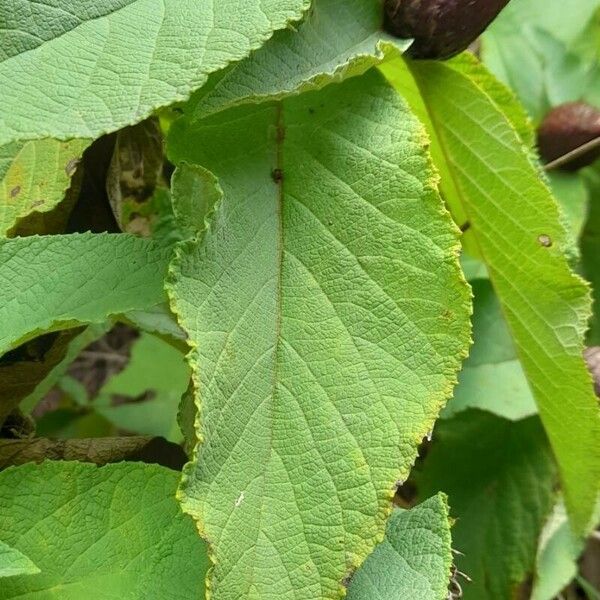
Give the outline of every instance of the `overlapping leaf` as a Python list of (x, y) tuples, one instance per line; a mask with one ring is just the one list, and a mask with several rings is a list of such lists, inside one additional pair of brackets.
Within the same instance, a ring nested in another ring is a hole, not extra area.
[(40, 572), (34, 563), (22, 553), (0, 540), (0, 578), (21, 575), (28, 575)]
[(203, 85), (208, 75), (245, 56), (265, 42), (275, 31), (300, 18), (310, 0), (221, 0), (217, 2), (199, 2), (195, 0), (102, 0), (98, 2), (82, 2), (78, 0), (50, 1), (23, 4), (20, 0), (9, 0), (1, 4), (0, 12), (3, 34), (0, 50), (0, 87), (3, 91), (2, 118), (0, 122), (0, 145), (16, 140), (50, 137), (60, 139), (79, 137), (93, 138), (142, 120), (155, 109), (187, 98), (192, 91)]
[(16, 142), (0, 147), (0, 236), (6, 235), (19, 219), (24, 217), (33, 211), (44, 212), (51, 210), (61, 201), (83, 151), (89, 142), (85, 140), (78, 139), (60, 142), (51, 138), (27, 142)]
[(271, 40), (245, 60), (233, 65), (229, 69), (215, 74), (185, 109), (197, 118), (240, 103), (280, 98), (307, 90), (316, 90), (330, 83), (363, 73), (383, 60), (385, 54), (395, 50), (402, 51), (409, 44), (382, 31), (383, 19), (382, 3), (378, 0), (314, 0), (306, 17), (296, 30), (289, 29), (276, 33)]
[(92, 597), (98, 600), (121, 600), (125, 598), (155, 598), (178, 600), (182, 598), (204, 598), (204, 575), (208, 566), (205, 545), (195, 532), (191, 519), (182, 514), (174, 497), (179, 473), (157, 466), (123, 463), (101, 467), (78, 462), (46, 463), (14, 467), (0, 473), (0, 528), (4, 541), (30, 558), (39, 567), (39, 573), (5, 578), (0, 586), (0, 599), (27, 598), (33, 600), (55, 597), (64, 600), (78, 600)]
[(103, 321), (106, 316), (154, 306), (164, 299), (163, 281), (171, 251), (169, 247), (124, 234), (81, 234), (74, 235), (37, 236), (0, 241), (0, 355), (43, 332), (69, 328), (78, 324)]
[(585, 283), (570, 270), (566, 256), (571, 250), (572, 242), (563, 225), (557, 205), (540, 175), (528, 149), (508, 118), (489, 94), (490, 88), (483, 86), (460, 64), (423, 61), (410, 65), (428, 112), (430, 126), (434, 129), (468, 223), (469, 230), (487, 267), (551, 443), (559, 464), (566, 502), (574, 528), (582, 533), (589, 525), (600, 487), (600, 412), (582, 356), (584, 334), (590, 311), (589, 292)]
[(200, 442), (182, 483), (181, 500), (211, 544), (215, 563), (209, 586), (214, 598), (338, 598), (342, 593), (341, 580), (367, 556), (382, 534), (395, 482), (407, 476), (418, 445), (450, 392), (469, 339), (467, 288), (458, 270), (456, 232), (439, 200), (423, 131), (396, 94), (373, 72), (284, 101), (222, 112), (192, 125), (185, 119), (172, 125), (169, 143), (171, 160), (201, 164), (218, 178), (223, 191), (205, 234), (182, 246), (173, 268), (169, 295), (194, 348), (190, 358), (194, 371)]
[(352, 578), (346, 598), (350, 600), (407, 600), (447, 600), (452, 558), (450, 526), (446, 497), (442, 494), (438, 494), (410, 510), (396, 509), (388, 520), (384, 541), (379, 544)]
[(452, 530), (453, 547), (465, 554), (455, 559), (459, 568), (471, 578), (473, 582), (463, 585), (465, 600), (504, 600), (517, 597), (516, 589), (534, 575), (537, 542), (545, 520), (552, 507), (554, 496), (552, 488), (556, 477), (554, 462), (542, 427), (537, 416), (515, 422), (476, 410), (467, 410), (449, 420), (440, 421), (436, 427), (433, 443), (416, 483), (421, 497), (425, 498), (441, 490), (448, 494), (453, 516), (459, 517)]
[(536, 570), (531, 600), (554, 600), (576, 575), (578, 570), (577, 560), (584, 547), (584, 540), (573, 535), (565, 510), (564, 504), (561, 500), (555, 506), (545, 525), (540, 537), (537, 553)]

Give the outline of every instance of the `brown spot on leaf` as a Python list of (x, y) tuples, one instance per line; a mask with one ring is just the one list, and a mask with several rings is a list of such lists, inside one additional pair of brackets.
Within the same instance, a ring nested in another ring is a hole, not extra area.
[(20, 192), (21, 191), (21, 187), (17, 185), (18, 186), (13, 187), (10, 192), (10, 196), (11, 198), (15, 198)]
[(271, 175), (274, 182), (278, 184), (279, 183), (283, 180), (283, 172), (280, 168), (276, 168), (272, 171)]
[(552, 246), (553, 243), (551, 237), (545, 234), (540, 234), (538, 237), (538, 241), (542, 246), (547, 248)]

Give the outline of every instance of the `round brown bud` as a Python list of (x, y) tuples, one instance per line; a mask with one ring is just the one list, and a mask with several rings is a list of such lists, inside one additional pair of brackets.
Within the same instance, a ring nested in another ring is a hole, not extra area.
[[(584, 102), (570, 102), (555, 107), (547, 114), (538, 129), (538, 149), (543, 160), (547, 162), (553, 161), (563, 156), (600, 136), (600, 110)], [(600, 146), (586, 152), (565, 163), (560, 168), (573, 171), (589, 165), (600, 157)]]
[(487, 27), (507, 4), (510, 0), (385, 0), (385, 29), (391, 34), (401, 38), (415, 38), (407, 53), (413, 58), (426, 59), (447, 59), (466, 49)]

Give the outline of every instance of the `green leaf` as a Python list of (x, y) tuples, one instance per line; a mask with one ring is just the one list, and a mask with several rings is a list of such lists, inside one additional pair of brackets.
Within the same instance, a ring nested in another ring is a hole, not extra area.
[(26, 142), (14, 142), (0, 147), (0, 236), (6, 236), (19, 220), (34, 211), (45, 212), (52, 210), (63, 198), (83, 151), (89, 145), (89, 140), (78, 139), (61, 142), (51, 138)]
[(565, 224), (567, 225), (572, 236), (575, 240), (579, 238), (586, 220), (588, 209), (588, 192), (583, 178), (578, 174), (562, 172), (557, 170), (548, 172), (548, 177), (551, 189), (565, 217)]
[[(495, 75), (514, 90), (533, 118), (538, 121), (551, 106), (565, 101), (582, 99), (595, 86), (589, 86), (600, 74), (597, 63), (600, 46), (598, 42), (598, 22), (594, 22), (594, 14), (600, 7), (600, 0), (570, 0), (568, 10), (559, 2), (551, 3), (541, 0), (512, 0), (482, 36), (482, 58)], [(596, 49), (589, 48), (595, 44)]]
[(16, 598), (78, 600), (92, 596), (96, 600), (121, 600), (125, 598), (155, 598), (178, 600), (182, 598), (204, 598), (204, 577), (208, 564), (204, 543), (198, 536), (190, 519), (182, 514), (174, 497), (179, 473), (157, 466), (123, 463), (98, 467), (90, 464), (74, 462), (46, 462), (40, 465), (27, 465), (11, 468), (0, 473), (0, 530), (5, 541), (31, 558), (40, 570), (40, 574), (7, 578), (0, 587), (0, 600)]
[[(161, 436), (175, 442), (182, 438), (177, 422), (177, 413), (180, 401), (188, 386), (190, 371), (185, 361), (184, 354), (166, 342), (152, 335), (142, 334), (132, 347), (130, 361), (125, 369), (111, 378), (99, 392), (92, 405), (94, 410), (121, 429), (142, 434)], [(120, 402), (115, 406), (113, 399), (114, 395), (128, 398), (130, 402)], [(144, 400), (144, 394), (148, 394), (148, 398)]]
[(447, 502), (444, 494), (438, 494), (410, 510), (396, 509), (389, 518), (384, 539), (366, 560), (353, 577), (346, 596), (348, 600), (404, 600), (409, 597), (413, 600), (447, 600), (452, 558), (450, 528)]
[(279, 99), (308, 90), (317, 90), (328, 84), (361, 74), (382, 61), (388, 52), (404, 50), (410, 43), (389, 35), (382, 30), (383, 18), (382, 4), (376, 0), (314, 0), (309, 13), (296, 30), (290, 29), (277, 32), (270, 41), (246, 59), (213, 76), (186, 108), (186, 112), (198, 118), (241, 103), (263, 101), (267, 99)]
[(453, 419), (440, 421), (436, 427), (432, 445), (416, 481), (420, 497), (427, 497), (441, 490), (448, 494), (453, 516), (458, 517), (452, 531), (453, 547), (465, 554), (455, 558), (458, 568), (473, 580), (463, 586), (465, 600), (505, 600), (516, 597), (515, 589), (533, 574), (538, 538), (554, 500), (555, 466), (543, 429), (536, 416), (516, 422), (506, 420), (484, 412), (469, 410), (461, 413)]
[(39, 568), (27, 557), (22, 553), (6, 544), (0, 540), (0, 578), (22, 575), (32, 575), (40, 572)]
[(274, 32), (300, 17), (309, 4), (309, 0), (230, 0), (218, 2), (138, 0), (102, 0), (96, 3), (66, 0), (33, 4), (24, 10), (20, 0), (7, 0), (0, 11), (0, 21), (5, 32), (0, 49), (0, 86), (3, 90), (3, 118), (0, 124), (0, 145), (15, 140), (50, 137), (60, 139), (76, 137), (95, 138), (102, 134), (141, 121), (157, 108), (187, 99), (190, 93), (204, 84), (208, 75), (245, 56), (265, 42)]
[(344, 576), (358, 566), (381, 538), (395, 484), (407, 476), (418, 446), (450, 392), (469, 341), (469, 293), (459, 270), (457, 233), (437, 194), (424, 133), (405, 105), (374, 71), (359, 77), (277, 103), (231, 109), (191, 125), (185, 118), (173, 124), (169, 140), (171, 160), (200, 164), (218, 177), (223, 193), (204, 235), (181, 246), (172, 268), (169, 294), (181, 325), (189, 334), (201, 440), (182, 480), (181, 501), (212, 545), (215, 564), (209, 585), (214, 598), (340, 598)]
[(502, 313), (500, 304), (489, 281), (485, 279), (478, 279), (471, 282), (474, 296), (473, 331), (474, 343), (459, 375), (459, 381), (453, 396), (441, 415), (447, 418), (469, 408), (478, 408), (511, 420), (518, 420), (537, 413), (537, 409), (524, 372), (515, 350), (514, 344)]
[(89, 234), (81, 234), (26, 237), (0, 241), (0, 354), (44, 332), (69, 328), (81, 323), (100, 322), (110, 315), (153, 306), (164, 300), (163, 281), (172, 248), (125, 234)]
[(530, 154), (509, 120), (488, 95), (468, 74), (448, 63), (415, 61), (411, 66), (448, 164), (474, 239), (486, 264), (522, 364), (558, 462), (567, 506), (573, 526), (577, 532), (583, 532), (589, 525), (600, 487), (600, 411), (582, 355), (584, 334), (590, 311), (589, 291), (585, 283), (570, 270), (566, 255), (572, 249), (572, 240), (565, 230), (558, 207), (543, 180)]
[(537, 553), (536, 568), (536, 575), (531, 600), (554, 600), (578, 573), (577, 560), (583, 549), (584, 545), (583, 540), (574, 536), (571, 530), (563, 502), (557, 502), (541, 534)]

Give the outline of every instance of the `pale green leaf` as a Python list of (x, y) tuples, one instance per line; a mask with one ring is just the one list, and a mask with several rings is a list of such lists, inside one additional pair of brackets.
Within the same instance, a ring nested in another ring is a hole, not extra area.
[(433, 600), (447, 600), (452, 559), (450, 525), (446, 497), (442, 494), (438, 494), (410, 510), (396, 509), (388, 520), (385, 537), (352, 578), (347, 595), (347, 600)]
[(7, 0), (1, 4), (0, 19), (4, 32), (0, 49), (0, 87), (3, 91), (2, 116), (0, 123), (0, 145), (15, 140), (49, 137), (63, 139), (74, 137), (96, 138), (101, 134), (141, 121), (157, 108), (187, 99), (190, 93), (204, 84), (208, 75), (245, 56), (265, 42), (274, 32), (300, 17), (309, 4), (309, 0), (222, 0), (215, 2), (192, 0), (49, 0), (25, 4), (20, 0)]
[[(594, 14), (600, 7), (600, 0), (567, 0), (563, 3), (544, 0), (512, 0), (482, 36), (482, 58), (495, 75), (514, 90), (533, 118), (538, 121), (551, 106), (563, 102), (580, 99), (586, 94), (593, 78), (597, 81), (599, 72), (597, 62), (600, 45), (598, 41), (598, 24), (593, 23)], [(582, 51), (582, 41), (587, 46), (597, 45), (594, 52)]]
[(175, 318), (170, 309), (167, 302), (162, 303), (140, 310), (129, 311), (119, 318), (124, 321), (141, 330), (161, 336), (176, 342), (185, 340), (185, 334), (177, 323)]
[(586, 220), (588, 209), (588, 192), (584, 180), (578, 174), (563, 172), (557, 170), (548, 172), (548, 177), (551, 189), (564, 215), (565, 223), (568, 227), (573, 238), (578, 239), (581, 233)]
[[(121, 429), (142, 434), (161, 436), (176, 442), (182, 437), (177, 424), (177, 414), (180, 401), (188, 386), (190, 375), (190, 370), (184, 359), (184, 354), (165, 341), (153, 335), (144, 333), (135, 342), (131, 350), (130, 360), (125, 369), (111, 378), (100, 390), (97, 397), (93, 401), (93, 409)], [(113, 404), (113, 395), (128, 397), (130, 401)], [(143, 400), (145, 393), (149, 397)]]
[(584, 547), (583, 539), (573, 536), (563, 502), (559, 501), (555, 506), (543, 529), (539, 543), (536, 562), (536, 573), (531, 600), (554, 600), (578, 573), (577, 560)]
[(27, 557), (22, 553), (0, 540), (0, 578), (21, 575), (28, 575), (35, 574), (40, 572), (39, 568)]
[(62, 199), (84, 149), (89, 145), (89, 140), (76, 139), (63, 142), (52, 139), (43, 139), (29, 142), (14, 142), (0, 147), (0, 236), (6, 236), (20, 219), (34, 211), (45, 212), (52, 210)]
[(511, 420), (518, 420), (537, 413), (537, 409), (521, 364), (519, 360), (499, 302), (488, 279), (478, 279), (471, 282), (474, 296), (473, 331), (474, 343), (459, 375), (459, 382), (450, 401), (442, 413), (442, 417), (449, 417), (468, 408), (478, 408)]
[(125, 234), (75, 234), (71, 235), (37, 236), (0, 240), (0, 354), (44, 332), (69, 328), (78, 324), (103, 321), (109, 315), (153, 306), (164, 300), (163, 281), (172, 248)]
[(237, 104), (279, 98), (309, 90), (317, 90), (330, 83), (361, 74), (377, 63), (381, 63), (387, 53), (404, 50), (410, 43), (389, 35), (382, 30), (383, 20), (382, 3), (377, 0), (314, 0), (306, 17), (296, 30), (290, 29), (277, 32), (270, 41), (246, 59), (213, 76), (185, 110), (191, 115), (200, 117)]
[(0, 584), (0, 600), (17, 598), (31, 600), (58, 598), (62, 600), (79, 600), (92, 597), (96, 600), (114, 600), (150, 598), (165, 600), (204, 599), (204, 577), (208, 564), (204, 543), (197, 534), (191, 520), (182, 514), (174, 496), (179, 474), (160, 466), (135, 463), (122, 463), (99, 467), (86, 463), (48, 461), (39, 465), (31, 464), (8, 469), (0, 473), (0, 530), (5, 541), (31, 558), (40, 570), (40, 574), (7, 578)]
[(589, 289), (570, 269), (566, 256), (572, 249), (572, 241), (562, 222), (560, 211), (531, 156), (509, 120), (483, 89), (466, 73), (450, 64), (428, 61), (415, 62), (411, 67), (423, 96), (433, 126), (451, 170), (463, 211), (467, 213), (471, 231), (489, 271), (490, 279), (496, 292), (559, 465), (566, 503), (574, 528), (582, 533), (588, 526), (600, 487), (600, 411), (582, 356), (584, 332), (590, 312)]
[(448, 495), (453, 517), (458, 517), (452, 531), (453, 547), (465, 554), (454, 557), (458, 568), (472, 579), (471, 584), (463, 580), (464, 600), (504, 600), (517, 597), (514, 590), (534, 573), (537, 542), (554, 500), (553, 488), (557, 472), (540, 420), (535, 416), (516, 422), (503, 419), (491, 414), (470, 409), (449, 420), (442, 420), (436, 426), (432, 443), (416, 482), (420, 497), (425, 498), (441, 490)]
[(185, 118), (173, 125), (169, 140), (171, 160), (201, 164), (218, 178), (224, 193), (203, 236), (182, 245), (172, 269), (170, 295), (181, 324), (189, 334), (199, 416), (199, 444), (182, 482), (181, 501), (210, 542), (216, 563), (210, 581), (212, 598), (287, 599), (339, 598), (343, 578), (360, 564), (381, 537), (396, 482), (407, 476), (418, 446), (449, 394), (469, 341), (469, 293), (459, 271), (457, 234), (436, 192), (435, 176), (425, 149), (425, 134), (405, 105), (374, 71), (341, 83), (276, 103), (234, 108), (190, 125)]

